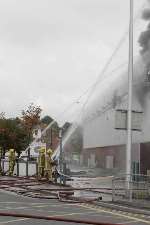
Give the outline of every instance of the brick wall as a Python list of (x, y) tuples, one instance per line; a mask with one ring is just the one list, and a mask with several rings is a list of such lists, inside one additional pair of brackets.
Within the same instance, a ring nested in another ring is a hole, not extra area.
[[(90, 149), (84, 149), (83, 153), (84, 157), (84, 163), (87, 164), (88, 158), (89, 158), (91, 154), (95, 154), (96, 162), (97, 167), (106, 168), (106, 160), (107, 156), (112, 156), (113, 158), (113, 162), (114, 168), (123, 169), (125, 169), (126, 161), (126, 147), (125, 145), (121, 145), (119, 146), (115, 146), (101, 147)], [(138, 162), (139, 160), (139, 144), (133, 144), (132, 147), (132, 161), (134, 161)]]
[(147, 170), (150, 170), (150, 143), (141, 143), (140, 150), (140, 169), (142, 174), (147, 174)]

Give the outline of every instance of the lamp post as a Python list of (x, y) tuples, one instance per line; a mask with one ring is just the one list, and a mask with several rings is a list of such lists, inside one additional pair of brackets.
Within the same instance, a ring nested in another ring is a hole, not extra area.
[(129, 55), (128, 72), (128, 104), (127, 121), (127, 137), (126, 154), (126, 176), (127, 186), (129, 190), (130, 183), (131, 167), (131, 158), (132, 140), (132, 92), (133, 74), (133, 1), (135, 0), (130, 0), (130, 16), (129, 33)]
[(62, 130), (64, 129), (60, 128), (59, 132), (60, 146), (60, 153), (59, 160), (60, 172), (63, 173), (63, 153), (62, 140)]
[(63, 128), (60, 128), (59, 132), (60, 146), (60, 153), (59, 160), (60, 174), (61, 172), (60, 177), (60, 183), (63, 183), (65, 186), (66, 182), (66, 176), (65, 178), (66, 170), (66, 163), (64, 158), (63, 149), (62, 140), (62, 136)]

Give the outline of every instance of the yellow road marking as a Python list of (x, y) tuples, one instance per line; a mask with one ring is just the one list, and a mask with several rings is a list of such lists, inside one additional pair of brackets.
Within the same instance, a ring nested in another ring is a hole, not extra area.
[(76, 204), (74, 203), (66, 203), (62, 204), (56, 204), (52, 205), (54, 204), (50, 204), (47, 206), (56, 207), (60, 207), (58, 206), (62, 207), (60, 206), (67, 207), (72, 206), (76, 206)]
[(40, 208), (49, 207), (46, 205), (35, 205), (31, 207), (33, 207)]
[(90, 206), (86, 206), (88, 205), (84, 206), (86, 205), (80, 205), (78, 206), (86, 208), (100, 212), (103, 212), (114, 215), (121, 217), (119, 216), (126, 218), (139, 222), (144, 222), (142, 223), (150, 224), (150, 222), (142, 219), (133, 217), (134, 216), (125, 215), (120, 213), (114, 212), (107, 210), (109, 211), (102, 209), (94, 208)]
[(23, 219), (19, 219), (7, 221), (0, 222), (0, 224), (6, 224), (14, 222), (24, 221), (25, 220), (29, 220), (29, 218), (25, 218)]
[(119, 222), (115, 224), (119, 224), (120, 225), (120, 224), (124, 225), (125, 224), (136, 223), (138, 221), (133, 221), (132, 219), (132, 221), (120, 222), (122, 223)]
[(87, 213), (83, 212), (82, 213), (80, 212), (78, 213), (67, 213), (61, 214), (49, 215), (52, 216), (67, 216), (76, 215), (80, 215), (84, 214), (84, 215), (88, 214), (92, 214), (94, 212), (85, 212)]

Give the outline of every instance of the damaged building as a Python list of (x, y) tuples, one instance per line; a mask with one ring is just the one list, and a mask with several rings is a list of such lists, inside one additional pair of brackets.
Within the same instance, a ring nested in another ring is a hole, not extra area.
[[(128, 71), (127, 67), (120, 73), (116, 73), (105, 79), (99, 86), (98, 96), (90, 102), (86, 107), (84, 112), (83, 133), (83, 163), (91, 167), (97, 167), (109, 169), (117, 169), (123, 172), (125, 171), (126, 161), (126, 147), (127, 133), (126, 129), (121, 129), (122, 118), (118, 116), (118, 112), (127, 113), (128, 93)], [(148, 174), (150, 170), (150, 10), (146, 8), (143, 12), (142, 18), (148, 22), (146, 30), (142, 32), (139, 38), (140, 52), (138, 58), (134, 59), (133, 95), (132, 114), (132, 126), (137, 126), (137, 129), (133, 127), (132, 136), (132, 165), (137, 165), (137, 173)]]

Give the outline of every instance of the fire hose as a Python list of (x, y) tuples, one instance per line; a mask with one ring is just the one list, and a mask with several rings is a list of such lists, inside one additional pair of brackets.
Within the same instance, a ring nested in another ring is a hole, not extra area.
[[(35, 179), (24, 179), (26, 180), (21, 179), (17, 180), (20, 182), (16, 183), (16, 180), (11, 180), (13, 179), (7, 180), (5, 180), (3, 179), (1, 184), (0, 185), (3, 189), (15, 192), (18, 194), (22, 194), (22, 195), (34, 198), (45, 199), (57, 199), (62, 202), (77, 203), (93, 203), (94, 201), (98, 201), (103, 199), (101, 197), (95, 198), (86, 198), (86, 199), (81, 197), (71, 196), (73, 195), (75, 190), (79, 190), (92, 191), (92, 189), (100, 189), (98, 188), (71, 188), (73, 187), (63, 188), (35, 188), (33, 189), (29, 187), (32, 186), (37, 186), (45, 183), (47, 182), (37, 182), (37, 180)], [(20, 190), (15, 190), (10, 188), (16, 188), (14, 187), (18, 188), (18, 187), (22, 189)], [(48, 194), (47, 195), (47, 196), (44, 195)]]
[[(43, 184), (47, 184), (49, 182), (45, 182), (45, 180), (40, 180), (40, 181), (35, 178), (17, 177), (13, 177), (16, 178), (17, 178), (17, 183), (15, 178), (14, 181), (11, 177), (9, 180), (1, 179), (0, 180), (0, 188), (19, 194), (33, 198), (46, 199), (57, 199), (62, 202), (77, 203), (92, 203), (96, 201), (102, 200), (102, 197), (100, 196), (96, 198), (86, 198), (74, 196), (71, 195), (74, 195), (74, 191), (79, 190), (96, 192), (100, 193), (100, 190), (111, 190), (111, 188), (98, 188), (94, 187), (92, 188), (86, 187), (80, 188), (76, 188), (64, 186), (63, 188), (57, 187), (59, 188), (33, 188), (32, 190), (31, 186), (38, 186)], [(21, 189), (19, 191), (18, 187), (19, 188)], [(18, 189), (14, 189), (15, 188), (16, 188)]]
[(74, 192), (72, 191), (67, 191), (61, 190), (63, 191), (59, 191), (58, 194), (58, 200), (62, 202), (77, 203), (93, 203), (95, 201), (102, 200), (102, 198), (98, 197), (100, 198), (94, 198), (90, 199), (92, 198), (86, 198), (85, 200), (85, 198), (73, 196), (74, 194)]
[(21, 218), (36, 219), (44, 220), (53, 221), (63, 222), (72, 223), (86, 224), (99, 225), (114, 225), (116, 224), (109, 223), (105, 223), (93, 221), (87, 220), (71, 219), (62, 217), (52, 216), (46, 216), (36, 215), (16, 213), (12, 213), (0, 212), (0, 216), (9, 217), (17, 217)]

